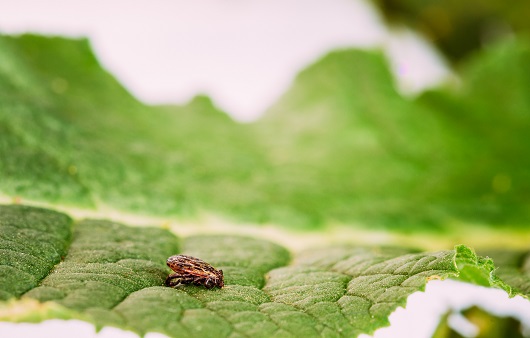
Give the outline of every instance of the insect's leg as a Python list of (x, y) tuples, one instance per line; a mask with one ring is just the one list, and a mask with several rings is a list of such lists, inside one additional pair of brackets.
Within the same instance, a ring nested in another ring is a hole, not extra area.
[(182, 282), (180, 279), (174, 279), (172, 280), (167, 283), (166, 282), (166, 286), (172, 287), (176, 287), (184, 284)]
[(186, 284), (184, 280), (180, 279), (182, 278), (175, 277), (175, 278), (166, 281), (166, 286), (173, 287), (175, 287)]
[(171, 274), (166, 278), (165, 285), (168, 286), (175, 286), (179, 284), (180, 284), (181, 276), (178, 274), (175, 273)]
[(214, 287), (215, 285), (214, 281), (212, 279), (208, 278), (204, 283), (204, 286), (208, 289), (210, 289)]
[(192, 281), (192, 282), (194, 285), (199, 286), (204, 285), (204, 279), (202, 278), (194, 278)]

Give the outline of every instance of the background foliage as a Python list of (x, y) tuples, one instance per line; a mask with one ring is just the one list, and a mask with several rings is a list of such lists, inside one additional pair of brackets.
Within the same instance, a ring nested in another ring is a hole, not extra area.
[(107, 73), (99, 66), (86, 41), (76, 41), (27, 35), (1, 38), (1, 95), (0, 126), (3, 130), (0, 151), (4, 160), (0, 163), (1, 189), (5, 195), (95, 208), (108, 205), (121, 210), (159, 215), (197, 216), (203, 213), (220, 214), (239, 221), (280, 224), (308, 229), (333, 223), (366, 225), (402, 230), (442, 230), (453, 220), (502, 227), (526, 227), (529, 217), (530, 153), (525, 141), (530, 123), (530, 51), (526, 41), (513, 41), (502, 44), (469, 62), (462, 72), (462, 85), (458, 90), (440, 89), (410, 101), (396, 92), (384, 58), (379, 53), (348, 50), (331, 53), (301, 73), (289, 91), (261, 120), (249, 125), (237, 124), (215, 108), (207, 97), (198, 97), (184, 107), (148, 107), (134, 99)]
[(465, 58), (485, 45), (511, 36), (515, 34), (521, 36), (528, 35), (530, 28), (527, 18), (530, 14), (530, 5), (524, 1), (507, 2), (499, 0), (477, 1), (468, 1), (464, 2), (448, 0), (415, 1), (411, 0), (376, 0), (375, 2), (390, 22), (400, 25), (405, 24), (424, 34), (432, 41), (451, 59), (456, 62)]

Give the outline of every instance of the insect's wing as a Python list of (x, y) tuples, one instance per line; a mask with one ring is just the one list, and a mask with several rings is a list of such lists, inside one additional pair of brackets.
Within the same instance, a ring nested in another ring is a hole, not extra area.
[(178, 256), (173, 256), (168, 259), (168, 265), (171, 269), (177, 273), (198, 276), (202, 276), (211, 274), (217, 271), (210, 265), (204, 261), (197, 258), (183, 255), (176, 255)]

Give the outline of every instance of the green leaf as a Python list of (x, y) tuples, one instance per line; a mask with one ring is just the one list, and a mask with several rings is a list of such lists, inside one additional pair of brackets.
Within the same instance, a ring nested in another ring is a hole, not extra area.
[(530, 250), (520, 250), (506, 249), (502, 250), (496, 249), (498, 250), (487, 250), (483, 252), (493, 259), (499, 268), (495, 271), (497, 275), (513, 287), (515, 293), (530, 295)]
[[(508, 224), (526, 224), (529, 216), (526, 205), (529, 198), (527, 194), (530, 188), (530, 171), (527, 167), (530, 163), (530, 154), (525, 142), (530, 124), (529, 75), (530, 46), (527, 41), (514, 40), (500, 44), (471, 60), (463, 70), (462, 75), (465, 80), (458, 90), (440, 90), (427, 93), (418, 101), (443, 120), (445, 124), (453, 130), (451, 143), (458, 150), (454, 158), (454, 169), (448, 182), (451, 188), (460, 191), (454, 198), (452, 207), (465, 218), (493, 225)], [(499, 89), (499, 82), (504, 85)]]
[(411, 101), (395, 91), (383, 55), (351, 50), (333, 52), (302, 72), (291, 88), (256, 126), (256, 132), (263, 135), (272, 164), (270, 182), (264, 189), (271, 190), (278, 196), (276, 207), (282, 206), (287, 215), (306, 215), (303, 224), (330, 219), (341, 224), (357, 223), (403, 230), (450, 230), (449, 223), (459, 222), (489, 225), (494, 227), (527, 229), (530, 173), (530, 154), (526, 142), (530, 124), (530, 68), (530, 48), (527, 42), (516, 40), (486, 51), (462, 69), (462, 86), (456, 90), (438, 89)]
[(64, 260), (56, 266), (52, 273), (42, 280), (38, 287), (28, 292), (24, 296), (44, 301), (55, 300), (60, 304), (79, 311), (89, 311), (94, 308), (111, 308), (131, 293), (144, 288), (156, 285), (161, 285), (167, 276), (167, 272), (162, 263), (172, 254), (178, 251), (177, 239), (167, 231), (153, 228), (128, 228), (119, 224), (103, 221), (90, 220), (77, 223), (74, 234), (74, 239)]
[(478, 55), (462, 68), (462, 86), (454, 91), (439, 89), (416, 99), (406, 99), (396, 92), (386, 61), (381, 53), (349, 50), (330, 53), (300, 74), (281, 100), (270, 109), (262, 120), (246, 125), (237, 124), (216, 108), (208, 98), (199, 96), (183, 107), (151, 107), (138, 102), (110, 75), (100, 67), (86, 40), (72, 40), (25, 35), (18, 37), (0, 36), (0, 192), (10, 197), (102, 210), (109, 207), (123, 211), (160, 216), (165, 215), (193, 218), (213, 214), (239, 222), (272, 223), (305, 230), (332, 224), (408, 231), (461, 232), (464, 226), (479, 225), (506, 230), (526, 230), (530, 216), (530, 155), (526, 140), (529, 131), (530, 87), (530, 48), (528, 42), (521, 39), (499, 45)]
[(150, 107), (143, 105), (126, 92), (120, 84), (99, 66), (86, 40), (69, 40), (26, 35), (16, 38), (0, 36), (0, 126), (3, 136), (0, 142), (0, 156), (8, 160), (0, 163), (1, 191), (6, 194), (37, 200), (88, 207), (110, 204), (115, 208), (146, 213), (187, 215), (206, 210), (213, 211), (231, 209), (242, 210), (245, 201), (255, 194), (249, 181), (255, 168), (260, 166), (260, 158), (247, 131), (214, 107), (208, 98), (200, 96), (184, 107)]
[(26, 292), (36, 287), (50, 272), (66, 253), (71, 237), (71, 220), (68, 216), (49, 210), (32, 208), (23, 206), (0, 206), (0, 300), (5, 300), (14, 297), (19, 297)]
[[(503, 288), (512, 294), (530, 295), (510, 287), (496, 277), (492, 260), (477, 256), (469, 247), (458, 246), (453, 250), (434, 252), (419, 252), (400, 248), (337, 246), (310, 249), (295, 255), (293, 261), (288, 250), (274, 243), (254, 238), (228, 235), (196, 235), (180, 240), (168, 230), (150, 227), (133, 227), (102, 220), (86, 220), (74, 223), (73, 233), (70, 237), (71, 222), (68, 216), (49, 210), (12, 205), (0, 207), (0, 258), (4, 267), (13, 253), (22, 256), (29, 252), (38, 253), (27, 256), (24, 265), (18, 263), (9, 267), (14, 273), (0, 275), (1, 293), (13, 297), (9, 302), (0, 303), (0, 320), (35, 321), (52, 318), (77, 318), (94, 323), (100, 327), (108, 325), (129, 329), (139, 333), (161, 332), (171, 336), (212, 337), (247, 336), (268, 337), (272, 335), (287, 336), (352, 336), (362, 333), (370, 333), (380, 327), (388, 325), (388, 316), (399, 306), (405, 306), (407, 297), (414, 292), (424, 290), (427, 280), (453, 278), (486, 286)], [(224, 271), (226, 287), (210, 289), (196, 286), (164, 287), (164, 279), (171, 272), (165, 265), (166, 257), (179, 253), (196, 255)], [(41, 247), (61, 247), (66, 256), (56, 255), (53, 262), (41, 270), (38, 281), (18, 292), (12, 290), (27, 282), (27, 267), (38, 266), (48, 254)], [(28, 230), (17, 232), (17, 247), (13, 247), (11, 237), (13, 227)]]

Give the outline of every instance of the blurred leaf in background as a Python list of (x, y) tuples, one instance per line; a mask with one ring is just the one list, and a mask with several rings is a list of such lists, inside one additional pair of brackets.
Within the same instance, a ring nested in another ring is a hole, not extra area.
[[(471, 307), (459, 313), (447, 313), (442, 319), (432, 338), (461, 338), (465, 337), (484, 338), (497, 338), (501, 337), (520, 338), (529, 337), (524, 331), (522, 323), (518, 319), (507, 316), (500, 317), (490, 313), (478, 307)], [(462, 332), (462, 328), (455, 327), (451, 323), (451, 318), (459, 318), (456, 320), (466, 322), (464, 330), (474, 332), (470, 335)]]
[(135, 99), (109, 74), (102, 69), (92, 52), (87, 40), (72, 40), (25, 35), (17, 38), (0, 37), (0, 102), (0, 127), (4, 132), (0, 145), (2, 182), (0, 188), (3, 193), (30, 199), (90, 207), (106, 204), (125, 210), (152, 213), (190, 215), (204, 209), (224, 209), (241, 205), (254, 194), (246, 180), (263, 165), (259, 160), (260, 153), (245, 128), (214, 107), (208, 98), (200, 95), (183, 107), (158, 107), (146, 106)]
[(498, 228), (526, 229), (530, 215), (530, 149), (527, 145), (530, 121), (530, 49), (527, 41), (521, 39), (498, 44), (462, 66), (462, 85), (455, 90), (443, 89), (432, 90), (416, 99), (405, 98), (396, 91), (390, 71), (382, 53), (353, 50), (334, 51), (300, 73), (293, 85), (262, 119), (252, 124), (239, 124), (217, 109), (207, 97), (199, 96), (184, 106), (147, 106), (136, 100), (110, 75), (100, 67), (86, 40), (72, 40), (27, 35), (0, 38), (0, 126), (3, 132), (0, 147), (1, 192), (9, 196), (62, 204), (96, 208), (104, 206), (145, 214), (190, 217), (211, 213), (242, 222), (271, 223), (304, 229), (319, 228), (333, 223), (408, 231), (450, 231), (450, 223), (480, 224)]
[(514, 35), (527, 35), (530, 31), (530, 5), (529, 1), (475, 0), (469, 1), (447, 0), (429, 0), (425, 1), (409, 0), (375, 0), (388, 20), (395, 24), (405, 24), (422, 33), (443, 51), (452, 61), (459, 61), (486, 44)]

